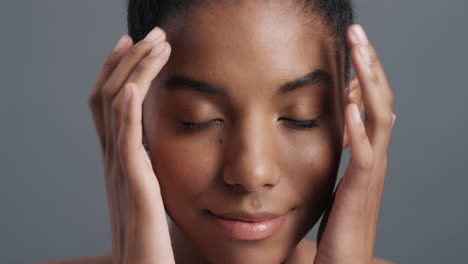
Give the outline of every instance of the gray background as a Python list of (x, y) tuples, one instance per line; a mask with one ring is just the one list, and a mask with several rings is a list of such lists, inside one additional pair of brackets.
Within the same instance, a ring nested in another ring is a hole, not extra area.
[[(98, 143), (86, 99), (102, 62), (121, 35), (126, 33), (125, 0), (103, 0), (60, 1), (47, 0), (3, 1), (0, 11), (1, 44), (1, 76), (0, 115), (1, 119), (0, 156), (1, 183), (0, 188), (0, 263), (30, 263), (44, 260), (110, 253), (110, 237), (102, 164)], [(468, 1), (413, 0), (385, 1), (355, 0), (357, 21), (362, 24), (379, 52), (395, 94), (395, 110), (397, 118), (389, 151), (389, 166), (379, 219), (375, 255), (400, 263), (465, 263), (468, 256), (468, 220), (466, 187), (468, 180), (466, 171), (468, 143), (468, 118), (465, 107), (468, 94), (465, 78), (468, 74), (467, 60), (468, 35), (466, 14)], [(314, 230), (309, 237), (314, 240)]]

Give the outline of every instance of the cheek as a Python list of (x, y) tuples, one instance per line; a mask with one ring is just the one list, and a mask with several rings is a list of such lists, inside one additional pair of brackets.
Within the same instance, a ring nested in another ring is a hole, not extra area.
[(217, 173), (217, 166), (220, 155), (218, 144), (212, 139), (202, 137), (197, 139), (184, 138), (175, 136), (161, 129), (157, 129), (154, 135), (158, 135), (150, 143), (152, 156), (154, 156), (153, 164), (160, 184), (162, 193), (165, 200), (170, 205), (178, 202), (181, 206), (193, 205), (201, 195), (214, 185)]
[(165, 96), (160, 93), (160, 89), (151, 89), (148, 94), (144, 106), (144, 113), (143, 117), (144, 127), (144, 132), (146, 136), (151, 154), (152, 164), (160, 185), (162, 194), (165, 201), (169, 204), (190, 201), (193, 203), (198, 195), (204, 192), (214, 180), (216, 173), (217, 156), (219, 158), (219, 148), (214, 140), (206, 137), (189, 137), (174, 133), (174, 120), (170, 119), (163, 109), (168, 108), (161, 99)]
[(285, 143), (288, 146), (283, 146), (282, 157), (278, 160), (282, 160), (282, 167), (288, 170), (283, 173), (290, 176), (288, 180), (293, 187), (306, 203), (312, 203), (317, 205), (331, 194), (335, 182), (340, 161), (341, 151), (341, 141), (337, 139), (330, 127), (322, 128), (310, 133), (305, 133), (295, 138), (294, 141)]

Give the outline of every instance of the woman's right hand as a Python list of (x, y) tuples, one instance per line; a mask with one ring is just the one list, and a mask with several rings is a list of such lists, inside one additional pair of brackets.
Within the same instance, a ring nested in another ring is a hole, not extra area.
[(158, 181), (144, 147), (142, 143), (142, 104), (153, 80), (168, 61), (171, 50), (164, 31), (157, 26), (148, 34), (146, 38), (134, 45), (132, 40), (128, 35), (124, 35), (106, 60), (100, 72), (88, 99), (88, 103), (91, 109), (94, 122), (100, 142), (105, 172), (105, 180), (110, 219), (112, 238), (112, 251), (113, 263), (123, 264), (130, 263), (148, 264), (161, 263), (175, 263), (171, 243), (164, 206)]

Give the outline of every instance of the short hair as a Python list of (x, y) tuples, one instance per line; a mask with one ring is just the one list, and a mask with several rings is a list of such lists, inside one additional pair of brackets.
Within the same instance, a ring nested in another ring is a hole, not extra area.
[[(128, 0), (127, 19), (128, 33), (135, 43), (141, 41), (155, 26), (163, 27), (164, 23), (173, 15), (177, 13), (188, 9), (196, 4), (201, 4), (204, 0)], [(345, 81), (349, 82), (351, 64), (350, 55), (350, 50), (346, 42), (346, 30), (353, 22), (353, 9), (351, 0), (290, 0), (295, 1), (307, 10), (312, 12), (322, 19), (324, 25), (326, 30), (333, 38), (337, 51), (344, 51), (345, 61)]]

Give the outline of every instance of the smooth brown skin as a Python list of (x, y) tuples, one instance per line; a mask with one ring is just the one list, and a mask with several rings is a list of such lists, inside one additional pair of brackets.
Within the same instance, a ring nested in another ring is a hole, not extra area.
[[(109, 56), (89, 97), (95, 123), (102, 147), (111, 220), (113, 252), (108, 256), (51, 263), (111, 263), (113, 257), (115, 263), (288, 263), (389, 263), (373, 257), (376, 225), (387, 163), (387, 148), (394, 119), (392, 92), (375, 50), (355, 24), (347, 32), (347, 40), (352, 52), (352, 61), (357, 74), (351, 81), (347, 91), (344, 79), (344, 55), (336, 56), (320, 23), (309, 14), (302, 14), (292, 5), (273, 3), (266, 5), (261, 1), (235, 1), (196, 8), (168, 22), (166, 33), (159, 40), (166, 38), (171, 45), (155, 58), (147, 56), (157, 41), (144, 40), (133, 46), (129, 37), (123, 47)], [(217, 213), (237, 210), (289, 213), (279, 232), (263, 241), (235, 241), (218, 231), (205, 213), (206, 208)], [(167, 89), (164, 81), (175, 74), (222, 87), (230, 97), (203, 93), (187, 89)], [(330, 73), (332, 82), (321, 81), (284, 94), (275, 95), (276, 90), (283, 84), (319, 68)], [(329, 207), (342, 149), (351, 146), (350, 163), (334, 197), (333, 207)], [(321, 226), (317, 245), (303, 238), (326, 208), (331, 208)], [(182, 131), (179, 121), (202, 122), (220, 119), (198, 132)], [(318, 127), (298, 129), (283, 119), (307, 120), (318, 118)], [(355, 104), (366, 109), (365, 125), (352, 117), (352, 108)], [(371, 64), (367, 65), (359, 52), (363, 47), (369, 53)], [(149, 160), (142, 144), (142, 132), (146, 135), (150, 156)], [(165, 217), (164, 206), (175, 223), (168, 229)], [(132, 95), (127, 108), (124, 99), (127, 88), (132, 88)]]

